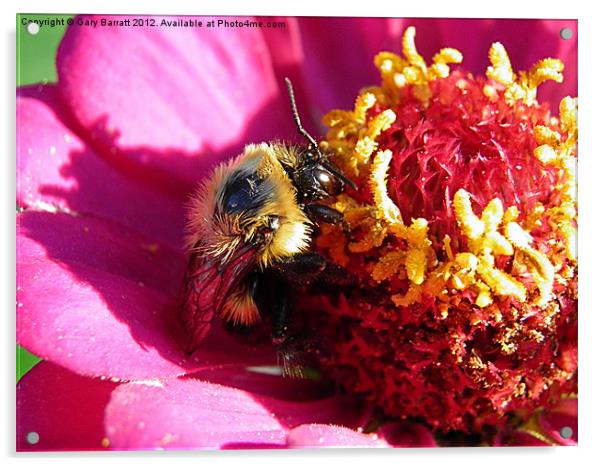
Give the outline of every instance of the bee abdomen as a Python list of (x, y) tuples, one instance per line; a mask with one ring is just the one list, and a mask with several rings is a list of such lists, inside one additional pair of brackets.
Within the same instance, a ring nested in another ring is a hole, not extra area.
[(226, 321), (236, 325), (240, 325), (249, 326), (254, 324), (260, 320), (260, 313), (252, 293), (251, 287), (246, 283), (241, 283), (230, 295), (226, 301), (222, 310), (221, 317)]

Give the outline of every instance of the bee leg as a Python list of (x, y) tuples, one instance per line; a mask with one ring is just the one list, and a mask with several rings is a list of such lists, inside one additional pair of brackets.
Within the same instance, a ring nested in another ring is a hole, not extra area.
[(271, 305), (272, 307), (272, 329), (271, 338), (273, 345), (280, 346), (285, 342), (289, 335), (289, 331), (292, 309), (291, 290), (287, 283), (283, 280), (275, 280), (271, 282), (274, 286)]
[(326, 266), (321, 274), (320, 273), (319, 279), (314, 282), (317, 287), (322, 286), (333, 287), (331, 286), (340, 287), (347, 287), (352, 285), (356, 282), (356, 278), (345, 268), (335, 263), (326, 261)]
[(285, 276), (290, 283), (299, 287), (304, 288), (309, 287), (318, 289), (325, 286), (347, 286), (353, 284), (353, 277), (348, 270), (341, 266), (329, 261), (317, 253), (312, 252), (296, 255), (286, 259), (276, 266), (279, 271)]
[(272, 324), (271, 335), (271, 340), (276, 349), (278, 365), (282, 368), (283, 374), (290, 377), (302, 377), (303, 342), (301, 338), (291, 335), (291, 320), (293, 309), (292, 290), (287, 280), (280, 271), (268, 269), (260, 274), (258, 283), (255, 291), (262, 313), (271, 315)]
[(320, 221), (331, 224), (341, 224), (343, 221), (343, 214), (340, 212), (330, 207), (319, 204), (305, 204), (305, 210), (312, 220), (316, 221)]
[(298, 339), (290, 334), (290, 330), (292, 307), (292, 302), (290, 298), (290, 288), (283, 283), (282, 284), (286, 289), (282, 288), (279, 296), (275, 296), (272, 318), (272, 327), (271, 340), (276, 349), (278, 366), (281, 366), (284, 375), (288, 377), (294, 377), (298, 378), (302, 377), (302, 366), (301, 358), (302, 354), (298, 347)]
[(284, 259), (274, 267), (292, 284), (303, 287), (311, 283), (324, 271), (327, 266), (327, 261), (320, 255), (316, 253), (303, 253)]

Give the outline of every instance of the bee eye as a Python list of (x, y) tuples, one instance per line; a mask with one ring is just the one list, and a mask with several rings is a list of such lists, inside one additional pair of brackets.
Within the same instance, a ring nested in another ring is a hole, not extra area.
[(247, 209), (250, 206), (252, 197), (250, 192), (246, 190), (241, 190), (231, 194), (225, 201), (225, 207), (227, 211), (232, 212), (236, 212)]
[(245, 177), (234, 177), (228, 184), (223, 195), (223, 208), (230, 213), (237, 213), (254, 210), (264, 203), (269, 194), (255, 173)]

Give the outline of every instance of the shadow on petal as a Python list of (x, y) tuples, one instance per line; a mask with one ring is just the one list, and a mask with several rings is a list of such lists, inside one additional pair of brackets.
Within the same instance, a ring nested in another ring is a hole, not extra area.
[[(321, 399), (333, 396), (335, 390), (333, 384), (325, 380), (312, 380), (286, 377), (280, 374), (272, 374), (259, 372), (262, 368), (233, 366), (229, 367), (217, 368), (203, 370), (186, 376), (195, 379), (228, 386), (244, 390), (260, 396), (283, 400), (301, 402)], [(271, 368), (278, 369), (275, 365)]]
[(136, 230), (160, 243), (165, 243), (177, 251), (182, 249), (182, 233), (185, 221), (183, 203), (151, 183), (129, 176), (105, 160), (87, 144), (69, 126), (69, 119), (57, 94), (55, 86), (32, 86), (18, 90), (17, 97), (18, 144), (17, 165), (17, 203), (24, 208), (40, 208), (51, 205), (59, 210), (82, 214), (90, 214), (121, 223)]
[(378, 431), (378, 436), (386, 441), (390, 445), (396, 447), (404, 447), (408, 448), (421, 447), (436, 447), (437, 444), (431, 430), (421, 424), (409, 422), (390, 423), (381, 427)]
[(229, 337), (219, 325), (215, 325), (202, 348), (189, 358), (179, 348), (179, 341), (184, 341), (178, 333), (177, 310), (174, 303), (183, 273), (184, 262), (181, 256), (120, 225), (91, 217), (48, 212), (27, 211), (19, 215), (17, 296), (18, 302), (18, 341), (35, 354), (60, 364), (82, 374), (130, 379), (148, 379), (175, 376), (201, 368), (232, 364), (273, 364), (275, 357), (270, 347), (244, 345)]

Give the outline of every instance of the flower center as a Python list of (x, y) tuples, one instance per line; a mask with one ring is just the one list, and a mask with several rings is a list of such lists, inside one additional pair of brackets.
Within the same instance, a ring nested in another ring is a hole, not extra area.
[(562, 81), (563, 63), (554, 59), (542, 59), (527, 72), (515, 74), (502, 44), (492, 45), (487, 78), (449, 69), (449, 64), (462, 62), (459, 50), (442, 48), (429, 67), (414, 47), (415, 28), (407, 28), (402, 41), (403, 56), (381, 51), (374, 60), (382, 75), (382, 86), (367, 88), (358, 97), (353, 111), (333, 110), (324, 116), (324, 122), (330, 129), (322, 146), (334, 154), (338, 165), (361, 188), (338, 196), (333, 205), (344, 214), (346, 228), (324, 224), (317, 242), (321, 252), (359, 277), (360, 287), (335, 303), (325, 300), (334, 352), (324, 363), (345, 387), (366, 397), (395, 417), (419, 416), (435, 427), (479, 430), (485, 424), (498, 423), (500, 416), (511, 410), (526, 412), (558, 398), (560, 393), (575, 390), (576, 350), (576, 99), (562, 99), (559, 118), (551, 117), (547, 107), (536, 102), (537, 86), (546, 80)]

